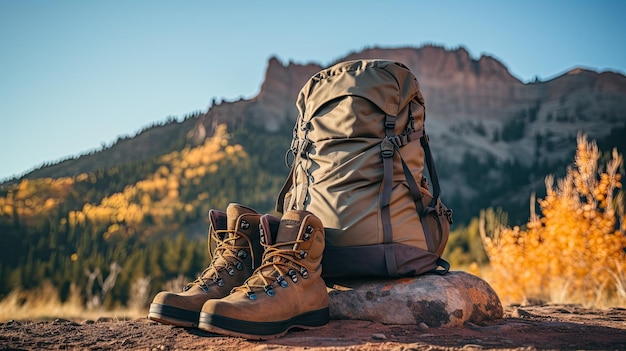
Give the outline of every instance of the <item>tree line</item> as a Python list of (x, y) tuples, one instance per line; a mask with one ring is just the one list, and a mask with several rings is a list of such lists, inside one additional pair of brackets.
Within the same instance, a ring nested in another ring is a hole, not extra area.
[[(211, 136), (199, 145), (176, 141), (185, 147), (157, 157), (62, 178), (23, 179), (0, 187), (0, 298), (14, 289), (35, 289), (47, 280), (58, 288), (62, 299), (66, 299), (72, 290), (78, 288), (86, 304), (98, 304), (110, 307), (129, 304), (142, 285), (149, 297), (166, 287), (177, 289), (200, 273), (209, 263), (207, 248), (207, 213), (210, 208), (225, 209), (229, 202), (239, 202), (252, 206), (260, 212), (272, 212), (275, 198), (288, 172), (283, 156), (291, 140), (290, 125), (275, 133), (258, 134), (258, 128), (241, 124), (228, 131), (226, 125), (218, 125)], [(479, 232), (479, 214), (481, 209), (490, 208), (494, 197), (516, 191), (532, 177), (539, 179), (556, 168), (547, 164), (528, 168), (518, 162), (498, 164), (495, 159), (479, 159), (468, 153), (460, 167), (436, 160), (441, 175), (462, 172), (469, 185), (475, 188), (482, 196), (470, 200), (448, 194), (444, 200), (454, 211), (455, 221), (445, 256), (456, 267), (466, 267), (471, 264), (485, 265), (488, 260)], [(529, 216), (527, 202), (502, 205), (513, 224)], [(485, 170), (498, 168), (503, 176), (497, 181), (485, 181)]]

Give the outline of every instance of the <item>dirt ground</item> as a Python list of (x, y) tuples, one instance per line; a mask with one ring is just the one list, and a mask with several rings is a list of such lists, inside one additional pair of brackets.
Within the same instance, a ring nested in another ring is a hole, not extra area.
[(429, 328), (424, 325), (385, 325), (364, 321), (332, 320), (328, 326), (316, 330), (292, 331), (284, 337), (267, 341), (249, 341), (241, 338), (225, 337), (197, 330), (162, 325), (143, 318), (134, 320), (116, 320), (105, 318), (77, 322), (60, 319), (49, 321), (11, 321), (0, 324), (0, 350), (39, 350), (43, 349), (88, 350), (313, 350), (474, 350), (482, 349), (505, 350), (626, 350), (626, 309), (620, 308), (602, 309), (585, 309), (576, 305), (541, 305), (537, 306), (510, 306), (505, 309), (505, 318), (479, 324), (469, 324), (462, 327)]

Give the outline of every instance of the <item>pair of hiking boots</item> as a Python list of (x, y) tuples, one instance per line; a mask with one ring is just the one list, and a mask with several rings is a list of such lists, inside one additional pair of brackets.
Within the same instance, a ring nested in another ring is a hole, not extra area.
[(186, 327), (197, 327), (202, 330), (232, 336), (263, 340), (282, 336), (292, 328), (312, 329), (326, 325), (329, 321), (328, 296), (325, 283), (321, 277), (321, 260), (325, 245), (324, 230), (322, 223), (315, 215), (306, 211), (287, 211), (280, 219), (271, 215), (261, 215), (251, 208), (238, 204), (229, 204), (225, 212), (214, 210), (209, 211), (210, 230), (209, 250), (213, 255), (211, 263), (195, 281), (189, 283), (182, 292), (159, 292), (151, 303), (148, 318), (163, 323)]

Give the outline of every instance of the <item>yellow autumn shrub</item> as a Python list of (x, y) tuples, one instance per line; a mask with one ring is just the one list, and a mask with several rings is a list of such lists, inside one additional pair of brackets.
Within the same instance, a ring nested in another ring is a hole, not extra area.
[(482, 230), (481, 236), (490, 261), (490, 270), (486, 278), (504, 303), (515, 303), (527, 298), (538, 298), (542, 300), (560, 303), (580, 303), (587, 306), (626, 305), (626, 237), (624, 229), (624, 201), (619, 170), (623, 157), (614, 149), (610, 159), (604, 167), (599, 166), (601, 155), (595, 142), (588, 142), (586, 136), (579, 134), (574, 162), (568, 169), (565, 177), (554, 182), (554, 176), (546, 177), (546, 196), (538, 201), (540, 208), (540, 215), (533, 214), (525, 228), (501, 226), (491, 227), (495, 230)]

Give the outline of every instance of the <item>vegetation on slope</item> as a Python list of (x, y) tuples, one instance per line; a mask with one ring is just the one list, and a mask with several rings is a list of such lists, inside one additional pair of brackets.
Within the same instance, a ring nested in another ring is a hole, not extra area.
[[(193, 277), (208, 264), (206, 233), (206, 213), (211, 208), (224, 209), (229, 202), (241, 202), (257, 208), (261, 211), (270, 211), (274, 201), (274, 190), (283, 179), (270, 173), (274, 170), (259, 166), (260, 161), (251, 159), (240, 144), (231, 144), (225, 125), (220, 125), (203, 144), (195, 147), (189, 146), (144, 162), (64, 178), (25, 179), (2, 190), (0, 196), (0, 294), (4, 295), (14, 288), (32, 289), (48, 280), (61, 290), (62, 299), (66, 299), (73, 283), (83, 289), (86, 301), (95, 305), (104, 304), (108, 306), (127, 303), (132, 285), (146, 277), (150, 279), (150, 294), (158, 291), (170, 280)], [(136, 174), (146, 174), (145, 178), (136, 180)], [(110, 189), (123, 188), (116, 192)]]
[[(489, 214), (482, 217), (482, 237), (489, 257), (490, 267), (489, 280), (504, 302), (519, 302), (529, 297), (556, 302), (582, 303), (586, 305), (611, 304), (624, 305), (626, 301), (626, 243), (624, 201), (620, 170), (623, 159), (615, 148), (604, 165), (600, 164), (601, 154), (595, 142), (588, 142), (585, 135), (578, 136), (578, 145), (573, 165), (567, 169), (566, 175), (555, 183), (553, 175), (546, 177), (546, 197), (539, 200), (541, 216), (531, 212), (531, 218), (525, 227), (508, 227), (502, 215)], [(488, 226), (486, 218), (490, 218)]]
[[(225, 125), (215, 126), (212, 136), (199, 145), (187, 144), (180, 149), (141, 161), (79, 174), (73, 177), (24, 179), (0, 187), (0, 296), (27, 302), (23, 290), (58, 288), (60, 302), (80, 303), (90, 308), (144, 307), (155, 293), (163, 289), (178, 290), (208, 264), (206, 212), (211, 208), (224, 209), (230, 201), (244, 203), (262, 212), (272, 212), (275, 197), (288, 171), (282, 157), (290, 141), (289, 127), (272, 134), (259, 135), (255, 127), (238, 124), (230, 135)], [(481, 220), (466, 215), (460, 217), (455, 213), (456, 224), (444, 255), (456, 269), (467, 269), (480, 275), (479, 267), (493, 267), (490, 280), (506, 302), (521, 298), (498, 284), (524, 294), (546, 296), (545, 291), (531, 291), (510, 281), (511, 277), (519, 277), (522, 272), (505, 272), (498, 276), (498, 267), (530, 267), (508, 261), (512, 247), (528, 232), (546, 241), (538, 232), (539, 222), (535, 219), (523, 226), (504, 230), (505, 226), (492, 224), (488, 228), (499, 230), (497, 236), (485, 240), (486, 251), (480, 234)], [(519, 189), (520, 179), (539, 171), (514, 164), (502, 168), (504, 181), (496, 185), (484, 181), (484, 170), (499, 166), (492, 160), (468, 159), (463, 166), (463, 174), (487, 199), (505, 189)], [(602, 245), (609, 238), (624, 238), (623, 227), (611, 233), (603, 232), (589, 242), (589, 223), (570, 222), (580, 226), (579, 231), (559, 232), (559, 237), (564, 238), (571, 234), (587, 238), (587, 244)], [(484, 204), (451, 197), (444, 199), (452, 208), (468, 206), (467, 213), (485, 208)], [(602, 267), (613, 273), (601, 274), (624, 280), (624, 267), (612, 266), (605, 260)], [(622, 223), (623, 197), (613, 196), (615, 223)], [(619, 175), (614, 161), (612, 175), (616, 180), (611, 187), (605, 186), (606, 196), (619, 190)], [(526, 246), (518, 248), (518, 258), (533, 256)], [(507, 213), (487, 210), (491, 218), (506, 219)], [(581, 288), (568, 277), (564, 277), (566, 286)], [(555, 197), (549, 188), (542, 206)], [(606, 203), (593, 208), (606, 215)], [(605, 289), (611, 281), (604, 279), (597, 282)], [(597, 184), (606, 184), (605, 176), (599, 176)], [(438, 171), (446, 173), (444, 163)], [(548, 272), (538, 272), (542, 278)]]

